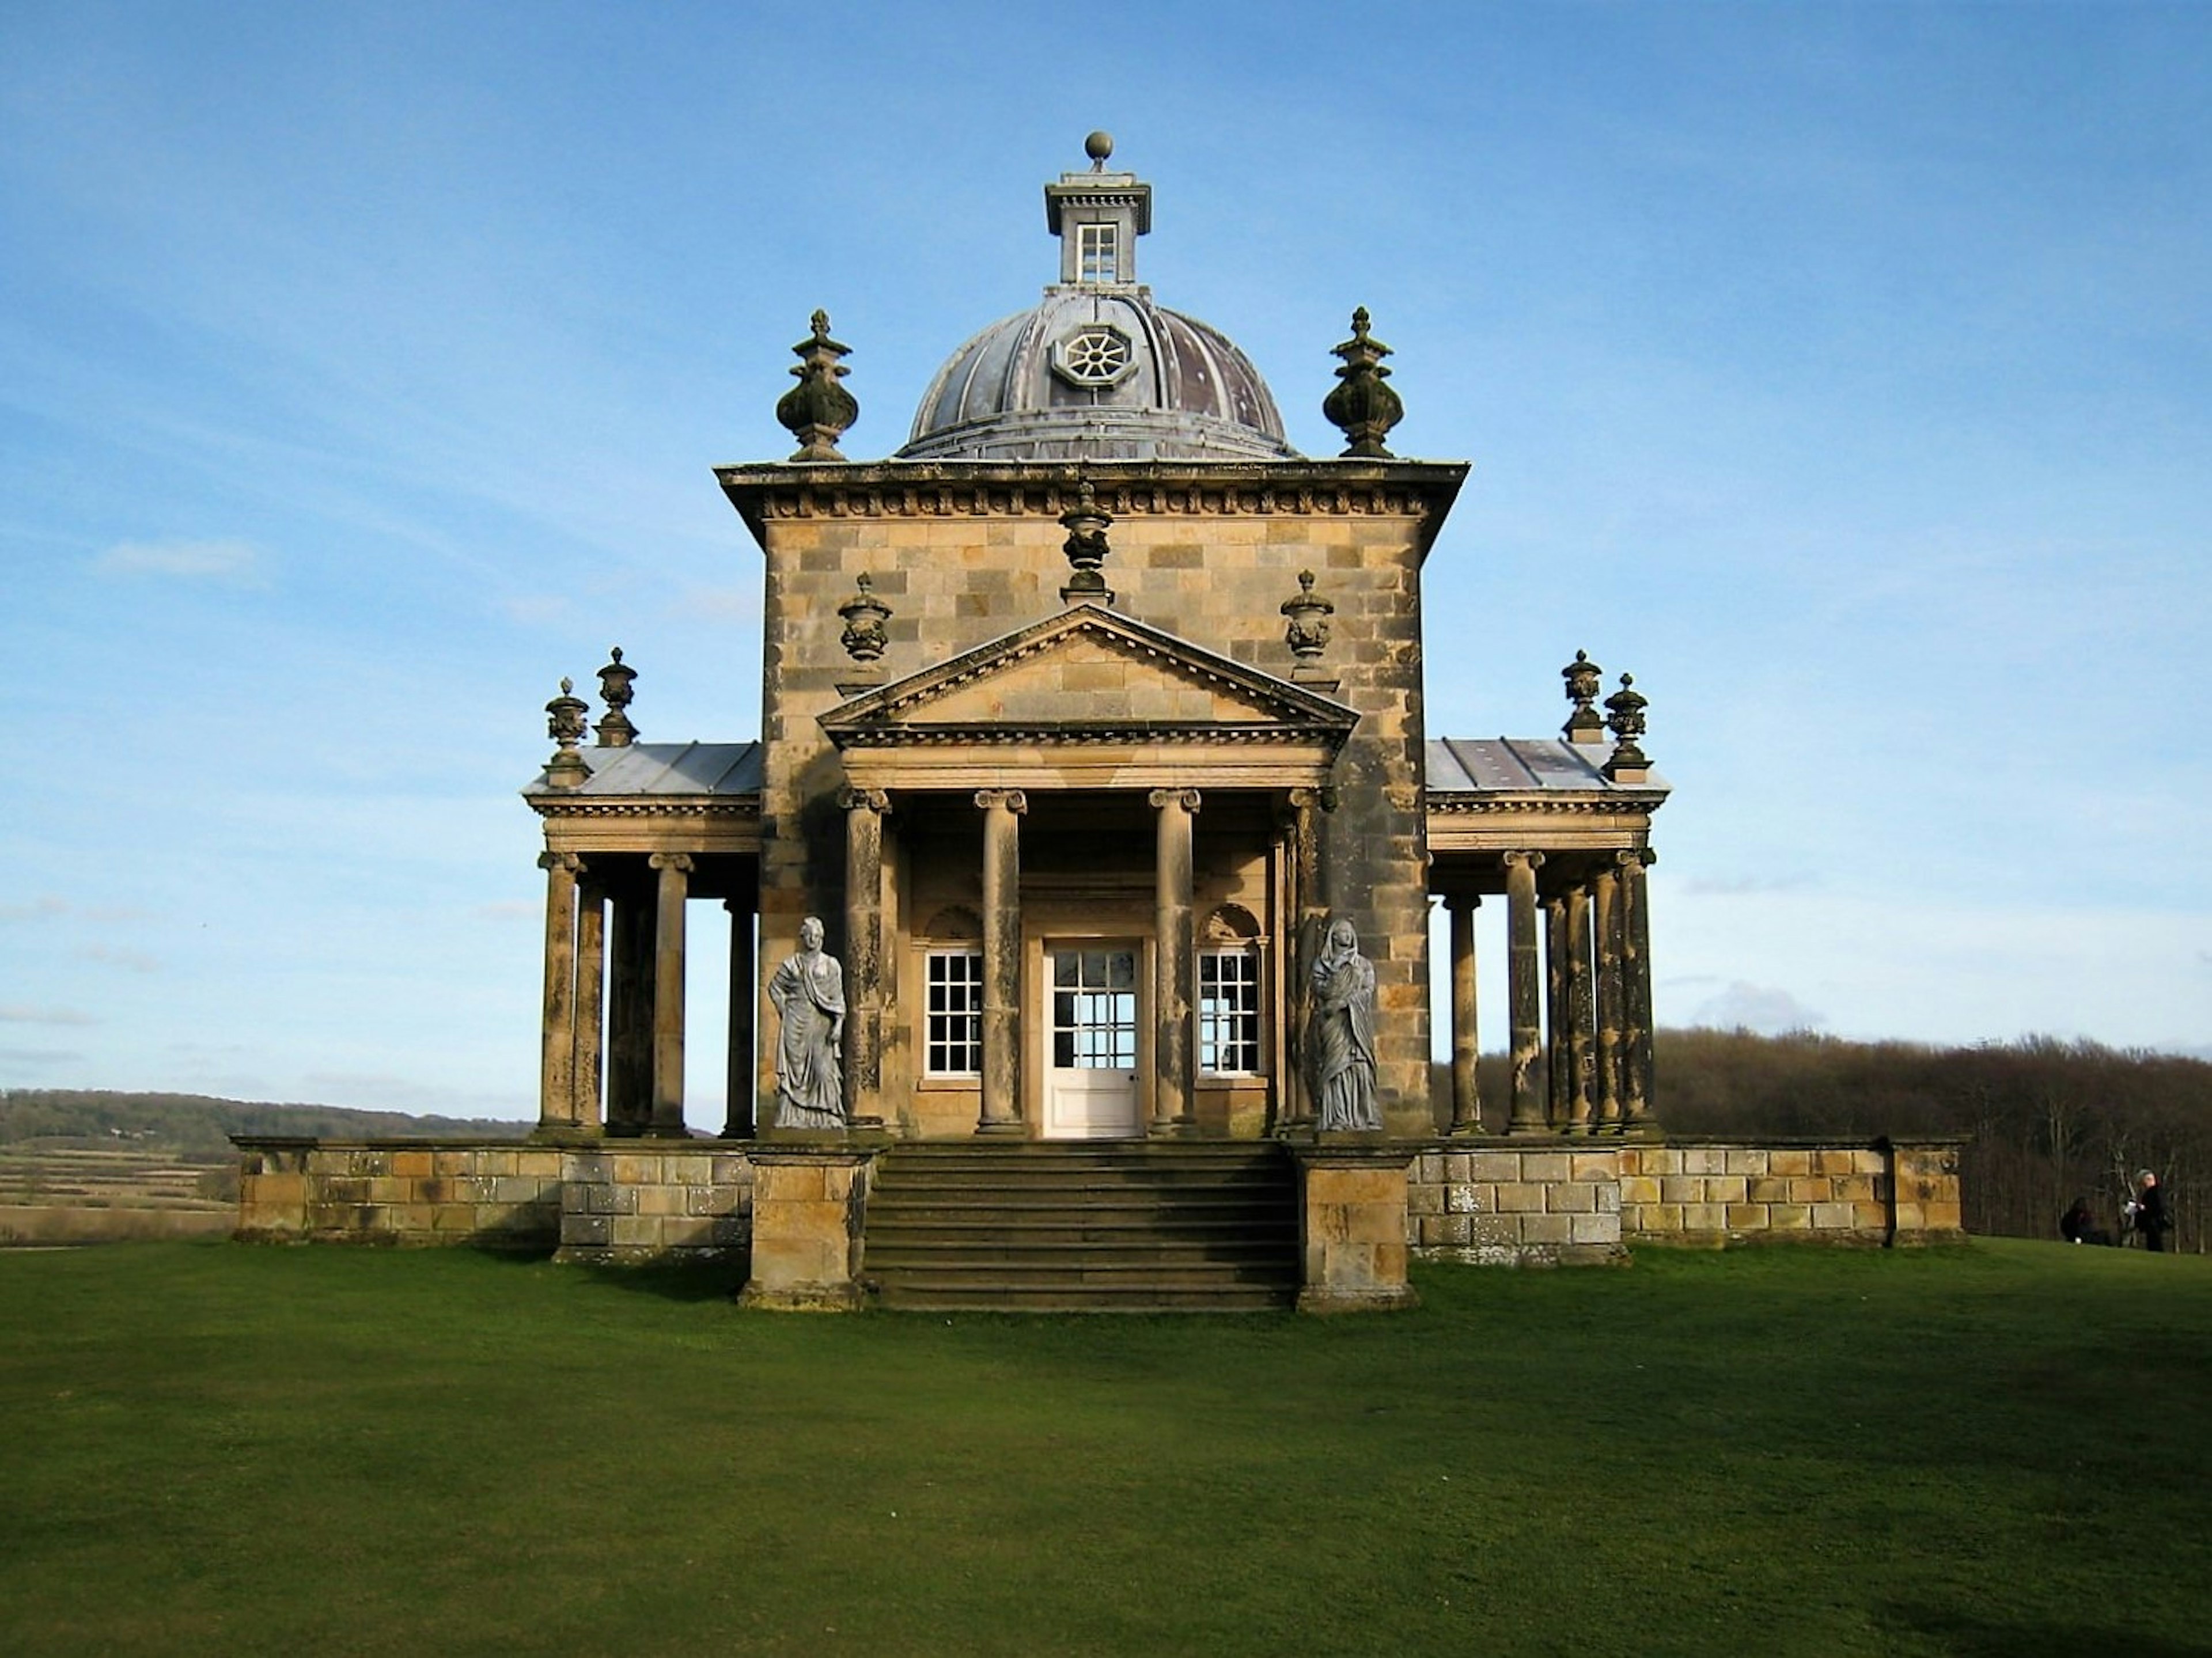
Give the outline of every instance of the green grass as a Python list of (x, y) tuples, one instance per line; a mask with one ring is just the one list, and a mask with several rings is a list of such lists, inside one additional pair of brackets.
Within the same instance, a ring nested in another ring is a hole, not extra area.
[(1, 1257), (0, 1652), (88, 1652), (1984, 1654), (2212, 1652), (2212, 1261), (2022, 1242), (1930, 1252), (1645, 1253), (1630, 1271), (1422, 1270), (1419, 1312), (1356, 1320), (793, 1316), (738, 1313), (700, 1278), (592, 1272), (450, 1253), (143, 1245)]

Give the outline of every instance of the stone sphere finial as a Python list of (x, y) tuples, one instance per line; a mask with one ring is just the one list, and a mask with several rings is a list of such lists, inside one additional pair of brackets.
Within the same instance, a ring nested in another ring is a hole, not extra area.
[(1113, 154), (1114, 142), (1110, 134), (1101, 130), (1091, 132), (1085, 140), (1085, 149), (1087, 156), (1092, 162), (1094, 171), (1103, 171), (1106, 161)]

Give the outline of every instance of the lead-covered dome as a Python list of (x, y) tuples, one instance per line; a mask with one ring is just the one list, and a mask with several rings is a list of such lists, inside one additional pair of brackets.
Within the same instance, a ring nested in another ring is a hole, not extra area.
[(1135, 240), (1149, 229), (1151, 187), (1131, 174), (1103, 172), (1111, 142), (1093, 134), (1091, 173), (1066, 174), (1045, 191), (1048, 225), (1063, 245), (1061, 277), (1036, 307), (996, 322), (963, 343), (939, 370), (921, 402), (901, 459), (1019, 460), (1118, 459), (1271, 459), (1293, 457), (1272, 396), (1252, 362), (1224, 334), (1203, 322), (1159, 306), (1135, 279)]

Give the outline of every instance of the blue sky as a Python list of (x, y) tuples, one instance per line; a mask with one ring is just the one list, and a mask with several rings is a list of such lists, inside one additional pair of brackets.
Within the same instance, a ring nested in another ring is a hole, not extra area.
[[(533, 1113), (539, 903), (535, 821), (514, 794), (544, 756), (543, 702), (619, 641), (641, 674), (634, 715), (649, 739), (756, 734), (759, 557), (708, 469), (789, 452), (771, 411), (810, 311), (830, 308), (864, 410), (846, 452), (890, 453), (939, 361), (1053, 276), (1038, 191), (1102, 125), (1158, 193), (1142, 271), (1163, 301), (1224, 328), (1267, 375), (1299, 447), (1334, 452), (1319, 405), (1352, 306), (1370, 306), (1409, 410), (1393, 447), (1476, 467), (1427, 568), (1432, 732), (1543, 735), (1565, 717), (1557, 670), (1580, 647), (1651, 695), (1650, 752), (1678, 791), (1659, 821), (1655, 949), (1662, 1019), (1963, 1042), (2039, 1032), (2185, 1050), (2212, 1047), (2212, 874), (2193, 837), (2208, 806), (2196, 659), (2212, 620), (2212, 8), (2100, 5), (1407, 5), (1367, 19), (1322, 5), (1053, 7), (14, 4), (0, 13), (0, 621), (15, 760), (0, 790), (0, 1085), (151, 1087), (520, 1117)], [(720, 1121), (714, 1029), (695, 1025), (694, 1121)]]

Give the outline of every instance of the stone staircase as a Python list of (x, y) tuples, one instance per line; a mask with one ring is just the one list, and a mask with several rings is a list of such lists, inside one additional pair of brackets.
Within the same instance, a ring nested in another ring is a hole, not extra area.
[(1285, 1149), (1271, 1143), (1166, 1141), (989, 1144), (972, 1141), (898, 1145), (878, 1162), (868, 1199), (862, 1272), (882, 1306), (892, 1309), (1041, 1311), (1240, 1311), (1292, 1305), (1300, 1273), (1295, 1166)]

